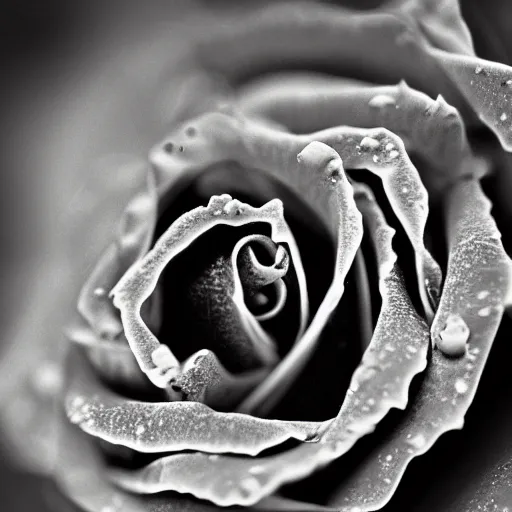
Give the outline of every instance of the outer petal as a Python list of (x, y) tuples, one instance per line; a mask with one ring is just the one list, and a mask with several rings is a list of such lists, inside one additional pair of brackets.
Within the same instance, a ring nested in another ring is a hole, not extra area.
[(241, 414), (216, 412), (199, 402), (158, 402), (154, 403), (130, 401), (105, 389), (94, 376), (83, 356), (75, 349), (69, 358), (68, 365), (70, 380), (65, 397), (65, 408), (69, 420), (88, 434), (114, 444), (119, 444), (140, 452), (149, 453), (196, 450), (208, 453), (235, 453), (254, 456), (264, 450), (280, 444), (292, 438), (303, 441), (315, 439), (328, 423), (296, 422), (263, 419)]
[(477, 181), (470, 180), (458, 183), (447, 197), (450, 252), (448, 273), (440, 305), (432, 327), (432, 338), (438, 341), (446, 327), (446, 321), (450, 314), (460, 315), (468, 326), (470, 334), (468, 348), (463, 357), (455, 358), (446, 357), (440, 350), (435, 350), (420, 389), (412, 405), (391, 435), (379, 447), (379, 456), (371, 457), (360, 466), (340, 488), (331, 505), (347, 510), (357, 505), (364, 511), (378, 510), (390, 499), (408, 464), (414, 457), (425, 453), (445, 431), (462, 428), (464, 416), (472, 401), (506, 304), (511, 282), (510, 261), (504, 251), (500, 241), (500, 235), (490, 214), (490, 203), (484, 195)]

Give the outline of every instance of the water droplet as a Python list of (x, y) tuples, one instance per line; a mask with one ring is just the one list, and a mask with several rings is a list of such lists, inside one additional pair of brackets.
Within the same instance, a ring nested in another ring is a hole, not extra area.
[(393, 456), (391, 455), (387, 455), (385, 459), (388, 463), (389, 462), (393, 459)]
[(512, 79), (511, 81), (510, 79), (506, 81), (505, 84), (507, 87), (512, 88)]
[(188, 127), (185, 132), (187, 136), (192, 137), (194, 137), (197, 133), (197, 132), (196, 128), (191, 126), (192, 127)]
[(406, 186), (402, 187), (402, 193), (407, 194), (409, 191), (408, 187), (404, 187)]
[(142, 435), (145, 431), (145, 427), (141, 425), (139, 425), (136, 429), (135, 433), (136, 433), (137, 437), (138, 436)]
[(482, 291), (481, 291), (477, 294), (477, 298), (480, 300), (482, 300), (486, 298), (490, 295), (490, 292), (486, 290)]
[(168, 142), (164, 144), (163, 149), (166, 153), (171, 154), (173, 153), (174, 149), (174, 145), (172, 142)]
[(470, 333), (469, 328), (460, 315), (456, 314), (449, 314), (446, 320), (445, 328), (439, 333), (439, 338), (436, 343), (438, 347), (445, 355), (455, 357), (462, 356), (466, 350), (466, 344), (469, 338)]
[(426, 440), (423, 434), (418, 434), (411, 438), (411, 439), (407, 440), (407, 443), (411, 445), (413, 448), (417, 449), (421, 449), (426, 444)]
[(105, 288), (101, 287), (94, 288), (93, 295), (98, 298), (102, 298), (106, 296), (106, 292)]
[(214, 216), (220, 216), (222, 214), (222, 210), (215, 210), (213, 213)]
[(153, 351), (151, 355), (152, 361), (158, 368), (167, 369), (179, 366), (179, 363), (167, 345), (160, 344), (158, 348)]
[(389, 154), (389, 158), (391, 159), (395, 159), (399, 156), (399, 152), (395, 150), (392, 150)]
[(500, 117), (501, 122), (502, 121), (505, 121), (507, 119), (507, 115), (506, 113), (502, 113)]
[(406, 350), (410, 352), (411, 353), (415, 353), (417, 352), (417, 348), (413, 346), (409, 345), (407, 347), (406, 345)]
[(466, 393), (468, 389), (468, 385), (467, 384), (464, 380), (460, 379), (457, 379), (454, 386), (457, 393), (462, 394)]
[(245, 478), (240, 481), (240, 488), (244, 491), (250, 495), (259, 491), (260, 487), (260, 485), (257, 479), (250, 477), (246, 478)]
[(371, 150), (376, 149), (380, 146), (380, 142), (377, 140), (373, 138), (369, 137), (365, 137), (361, 140), (360, 144), (360, 147)]
[(389, 352), (393, 352), (397, 349), (390, 343), (387, 343), (384, 347), (385, 350)]
[(483, 69), (481, 66), (476, 66), (474, 73), (478, 75), (482, 73)]
[(387, 485), (391, 484), (392, 480), (391, 482), (391, 479), (388, 478), (384, 478), (383, 480)]
[(380, 159), (379, 158), (377, 155), (373, 155), (372, 159), (374, 163), (378, 163)]
[(489, 316), (491, 312), (491, 308), (489, 307), (485, 307), (481, 309), (480, 309), (477, 314), (481, 317), (485, 317)]
[(252, 475), (258, 475), (263, 474), (265, 470), (264, 466), (254, 466), (250, 468), (249, 473)]
[(395, 148), (395, 145), (392, 143), (388, 143), (387, 145), (386, 143), (385, 149), (388, 151), (390, 151)]
[(395, 99), (391, 96), (382, 94), (383, 95), (377, 95), (370, 100), (368, 104), (370, 107), (381, 108), (388, 106), (391, 106), (396, 104), (396, 103)]
[(211, 461), (215, 461), (219, 459), (219, 455), (217, 454), (212, 454), (208, 456), (208, 459)]

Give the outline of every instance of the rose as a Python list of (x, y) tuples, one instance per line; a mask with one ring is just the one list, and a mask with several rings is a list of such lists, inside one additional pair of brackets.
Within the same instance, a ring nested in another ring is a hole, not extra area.
[[(459, 120), (455, 113), (455, 129), (452, 127), (452, 135), (455, 137), (446, 145), (450, 148), (461, 146), (460, 154), (455, 157), (456, 162), (454, 168), (461, 172), (465, 180), (459, 182), (456, 177), (451, 176), (447, 177), (440, 174), (440, 178), (447, 178), (444, 183), (442, 179), (440, 184), (437, 179), (431, 183), (425, 177), (425, 181), (431, 190), (432, 195), (435, 197), (436, 194), (445, 195), (448, 202), (453, 202), (452, 209), (455, 209), (451, 213), (451, 218), (449, 222), (452, 232), (450, 239), (457, 249), (457, 239), (459, 240), (458, 244), (463, 248), (465, 243), (464, 238), (466, 231), (467, 215), (474, 215), (477, 213), (481, 214), (484, 222), (480, 227), (484, 228), (480, 234), (480, 236), (491, 236), (491, 238), (495, 238), (495, 234), (493, 230), (494, 229), (486, 210), (486, 204), (483, 198), (478, 198), (480, 193), (475, 181), (469, 180), (466, 182), (469, 176), (474, 175), (474, 169), (479, 169), (479, 161), (473, 158), (464, 143), (464, 136), (461, 136), (461, 132), (456, 130), (460, 128)], [(200, 121), (200, 126), (201, 130), (198, 129), (199, 135), (199, 149), (208, 156), (218, 150), (218, 148), (225, 149), (222, 143), (228, 147), (228, 158), (232, 155), (229, 150), (233, 151), (232, 147), (235, 147), (235, 155), (238, 156), (239, 150), (239, 146), (244, 144), (234, 144), (231, 139), (236, 139), (239, 135), (241, 140), (251, 140), (255, 139), (258, 143), (264, 147), (268, 147), (271, 146), (271, 142), (278, 142), (275, 147), (281, 148), (288, 143), (287, 136), (283, 140), (279, 140), (282, 135), (278, 130), (272, 130), (262, 126), (257, 122), (253, 123), (250, 117), (243, 129), (237, 129), (235, 120), (221, 117), (213, 118), (210, 117), (204, 118)], [(341, 147), (346, 151), (348, 151), (348, 155), (343, 154), (343, 158), (344, 162), (352, 157), (356, 161), (351, 163), (353, 165), (357, 165), (357, 158), (367, 158), (372, 157), (372, 162), (375, 155), (378, 158), (384, 159), (386, 164), (390, 163), (388, 160), (394, 160), (399, 158), (400, 166), (406, 166), (407, 162), (407, 158), (403, 158), (399, 151), (395, 148), (401, 149), (399, 140), (391, 140), (385, 144), (378, 138), (388, 136), (387, 132), (384, 132), (377, 130), (373, 132), (363, 135), (362, 131), (352, 130), (345, 134), (345, 135), (349, 137), (357, 134), (360, 148), (362, 149), (360, 156), (355, 145), (350, 148), (350, 144)], [(339, 176), (337, 174), (330, 178), (336, 181), (343, 176), (340, 165), (337, 161), (337, 158), (335, 154), (331, 154), (329, 149), (319, 144), (313, 144), (313, 146), (308, 146), (304, 153), (302, 153), (303, 158), (302, 162), (309, 166), (309, 169), (317, 167), (321, 168), (323, 160), (335, 163), (334, 167)], [(371, 89), (372, 97), (369, 101), (371, 101), (378, 97), (378, 100), (373, 101), (373, 106), (379, 105), (383, 107), (389, 106), (390, 98), (393, 99), (393, 94), (400, 93), (398, 94), (403, 94), (405, 102), (409, 99), (414, 106), (418, 105), (419, 100), (427, 101), (426, 99), (420, 96), (415, 96), (416, 93), (410, 92), (407, 88), (403, 87), (400, 89), (389, 91), (385, 91), (392, 93), (386, 96), (377, 94), (379, 91)], [(254, 115), (255, 112), (260, 113), (260, 115), (263, 110), (266, 117), (272, 117), (273, 111), (272, 112), (273, 105), (269, 102), (267, 103), (263, 102), (263, 105), (257, 103), (261, 96), (258, 96), (258, 91), (251, 96), (247, 94), (242, 102), (243, 109)], [(366, 214), (370, 220), (367, 222), (375, 222), (378, 226), (380, 217), (378, 213), (375, 213), (375, 206), (370, 206), (374, 204), (370, 196), (368, 200), (368, 194), (363, 191), (361, 191), (358, 196), (359, 198), (361, 209), (365, 210), (364, 206), (366, 203)], [(445, 318), (442, 318), (443, 307), (443, 300), (442, 298), (440, 307), (437, 313), (437, 319), (441, 318), (443, 319), (438, 321), (439, 327), (437, 333), (443, 332), (444, 336), (436, 339), (438, 345), (444, 345), (450, 337), (450, 329), (444, 329), (447, 317), (446, 310), (453, 306), (453, 304), (448, 305), (451, 307), (445, 306), (444, 314)], [(464, 408), (468, 405), (467, 401), (465, 404), (464, 397), (471, 396), (467, 389), (464, 390), (465, 383), (457, 380), (454, 377), (451, 381), (448, 379), (443, 379), (443, 384), (453, 386), (458, 395), (463, 395), (459, 403), (462, 403), (462, 409), (459, 411), (462, 415), (464, 412)], [(478, 199), (482, 207), (480, 210), (473, 207), (468, 212), (464, 211), (464, 204), (458, 199), (453, 199), (458, 194), (476, 194)], [(495, 322), (500, 315), (498, 310), (495, 316), (494, 311), (492, 315), (487, 315), (487, 305), (477, 310), (473, 321), (478, 321), (477, 328), (483, 328), (482, 325), (486, 326), (486, 322), (491, 320)], [(410, 449), (412, 450), (416, 449), (420, 451), (424, 448), (423, 444), (427, 442), (427, 440), (421, 437), (414, 436), (413, 438), (411, 435)], [(418, 238), (416, 235), (416, 239), (412, 242), (416, 242), (418, 251), (420, 254), (419, 259), (421, 264), (422, 256), (427, 262), (425, 264), (426, 274), (430, 269), (430, 273), (435, 275), (433, 269), (435, 268), (433, 264), (421, 254), (422, 249), (420, 240), (419, 250), (418, 247)], [(390, 255), (389, 248), (387, 251), (384, 244), (378, 251), (378, 252), (384, 260), (384, 264), (389, 263), (384, 267), (389, 269), (389, 265), (393, 260), (392, 255)], [(486, 283), (487, 276), (475, 276), (471, 282), (473, 287), (479, 286), (483, 283)], [(94, 295), (92, 292), (96, 289), (89, 285), (84, 292), (85, 301), (87, 302), (87, 299), (91, 300)], [(386, 148), (387, 144), (392, 144), (396, 147), (388, 149), (388, 153), (383, 154), (374, 152), (376, 144), (380, 148)], [(330, 446), (324, 450), (330, 453), (326, 456), (329, 458), (334, 455), (329, 452), (333, 452), (337, 455), (338, 448), (333, 444), (326, 443)], [(447, 278), (443, 296), (446, 301), (455, 300), (453, 297), (450, 298), (449, 288), (446, 288), (450, 278)], [(297, 144), (306, 144), (309, 140), (305, 137), (298, 137), (294, 139)], [(408, 114), (414, 113), (414, 121), (418, 123), (418, 119), (422, 119), (413, 110), (411, 106), (407, 110)], [(293, 92), (298, 90), (300, 84), (293, 84), (294, 86), (285, 98), (286, 99), (293, 95)], [(315, 112), (320, 118), (322, 115), (322, 105), (315, 105)], [(427, 294), (423, 293), (424, 305), (428, 313), (429, 304)], [(309, 189), (305, 188), (300, 189), (300, 182), (299, 186), (296, 185), (301, 195), (307, 196)], [(320, 214), (326, 217), (327, 214), (322, 207), (322, 203), (316, 206)], [(307, 446), (307, 450), (312, 450), (315, 454), (318, 449), (317, 446), (312, 443)], [(402, 121), (402, 118), (393, 111), (393, 118), (390, 122)], [(442, 366), (442, 362), (436, 365), (431, 361), (429, 368), (433, 368), (432, 372)], [(442, 124), (440, 120), (436, 118), (434, 122), (429, 126), (437, 128)], [(93, 327), (99, 328), (99, 322), (98, 317), (93, 315)], [(357, 99), (364, 98), (364, 91), (358, 91), (357, 95)], [(193, 158), (196, 158), (198, 154), (201, 155), (201, 151), (192, 151)], [(207, 135), (212, 135), (213, 141), (209, 140), (207, 136), (205, 136), (202, 130), (206, 130)], [(168, 171), (165, 167), (166, 163), (165, 159), (162, 160), (163, 172)], [(421, 191), (422, 187), (420, 183), (414, 183), (414, 186)], [(457, 286), (461, 286), (461, 283), (456, 282), (452, 284), (454, 291)], [(444, 169), (442, 164), (439, 165), (443, 170), (449, 167), (446, 161), (444, 163)], [(451, 255), (453, 259), (457, 253), (453, 247)], [(228, 143), (222, 140), (222, 136), (227, 134)], [(214, 139), (220, 131), (221, 134), (220, 141)], [(255, 151), (249, 151), (249, 157), (254, 158), (253, 153), (258, 153)], [(350, 155), (350, 149), (356, 149), (354, 150), (356, 156)], [(436, 323), (435, 321), (433, 327), (434, 339), (436, 333), (435, 329)], [(440, 361), (446, 361), (440, 357), (438, 351), (433, 354), (439, 356)], [(417, 398), (421, 405), (421, 390)], [(277, 107), (275, 110), (275, 115), (279, 116), (280, 113)], [(265, 158), (265, 152), (263, 152), (263, 156), (256, 155), (256, 158)], [(391, 308), (392, 313), (396, 314), (398, 310), (395, 308)], [(337, 136), (344, 135), (342, 130), (336, 133)], [(451, 426), (448, 424), (445, 424), (441, 427), (445, 429)], [(460, 184), (454, 186), (451, 180), (454, 180)], [(348, 237), (350, 242), (357, 240), (353, 237)], [(330, 434), (322, 434), (324, 439), (328, 438)], [(433, 114), (436, 113), (434, 109), (430, 109), (428, 112)], [(177, 136), (181, 137), (184, 135), (178, 130)], [(480, 290), (477, 294), (475, 290), (476, 297), (478, 298), (478, 294), (486, 290)], [(408, 142), (414, 148), (414, 140)], [(437, 159), (430, 157), (431, 164)], [(284, 115), (287, 116), (286, 104), (284, 110)], [(474, 227), (472, 227), (471, 232), (472, 236), (474, 236)], [(393, 155), (392, 150), (400, 154), (393, 156)], [(329, 125), (329, 119), (322, 121)], [(475, 329), (471, 329), (472, 336), (474, 336)], [(264, 108), (269, 108), (270, 112), (265, 112)], [(423, 321), (418, 320), (419, 325), (423, 325)], [(424, 383), (423, 393), (425, 389), (429, 389)], [(484, 268), (480, 268), (476, 265), (477, 268), (483, 272)], [(242, 158), (250, 158), (243, 154), (242, 154)], [(374, 399), (372, 393), (370, 393), (370, 399)], [(327, 432), (333, 432), (332, 426)], [(448, 186), (452, 187), (449, 192), (447, 192)], [(334, 145), (335, 143), (327, 139), (327, 141)], [(450, 266), (448, 269), (448, 276), (450, 276)], [(86, 307), (85, 311), (90, 312), (91, 310)], [(344, 404), (344, 408), (348, 402), (350, 407), (350, 400)], [(478, 72), (478, 75), (482, 74), (483, 68), (482, 66), (482, 71)], [(285, 154), (284, 159), (289, 158), (283, 150)], [(279, 108), (279, 98), (277, 98), (277, 103)], [(298, 168), (299, 168), (304, 164), (299, 163)], [(452, 263), (452, 267), (457, 268), (457, 266)], [(420, 274), (423, 269), (420, 264)], [(331, 99), (330, 106), (333, 104), (332, 97)], [(471, 220), (474, 221), (476, 217), (472, 217)], [(375, 230), (371, 230), (372, 234), (376, 232)], [(445, 109), (448, 114), (450, 109)], [(363, 164), (368, 166), (368, 161)], [(350, 193), (345, 196), (350, 198)], [(78, 369), (83, 365), (78, 364)], [(440, 111), (444, 107), (441, 104)], [(265, 134), (269, 134), (265, 140)], [(173, 161), (170, 161), (172, 171), (172, 165)], [(434, 283), (435, 286), (435, 279), (431, 279)], [(313, 206), (315, 206), (314, 200), (312, 202)], [(380, 314), (383, 315), (384, 308)], [(419, 151), (425, 148), (419, 148), (418, 151)], [(99, 292), (95, 295), (102, 295)], [(410, 150), (414, 154), (414, 149)], [(435, 162), (432, 167), (436, 167)], [(413, 222), (417, 218), (413, 217)], [(456, 293), (461, 293), (458, 289)], [(128, 293), (128, 298), (132, 294)], [(93, 302), (91, 307), (95, 307)], [(478, 315), (478, 311), (483, 314)], [(208, 133), (209, 128), (212, 132)], [(365, 143), (362, 142), (366, 137)], [(189, 151), (185, 151), (182, 153), (184, 154)], [(375, 165), (380, 162), (374, 162)], [(489, 233), (484, 232), (487, 229)], [(85, 309), (82, 306), (82, 312)], [(486, 319), (485, 321), (480, 319), (482, 318)], [(306, 119), (311, 122), (310, 118)], [(185, 150), (188, 148), (184, 145)], [(483, 299), (478, 299), (480, 300), (486, 299), (483, 296)], [(318, 458), (322, 459), (323, 455)], [(408, 94), (411, 98), (407, 98)], [(278, 121), (282, 121), (282, 119), (278, 119)], [(212, 125), (215, 129), (211, 129)], [(375, 137), (371, 136), (367, 135), (375, 135)], [(293, 143), (289, 144), (293, 147)], [(202, 143), (205, 147), (201, 147)], [(383, 165), (381, 161), (379, 165)], [(367, 200), (363, 198), (367, 196)], [(133, 214), (131, 219), (133, 222)], [(454, 237), (456, 241), (452, 241)], [(466, 296), (464, 300), (468, 300)], [(492, 335), (488, 338), (492, 339)], [(448, 350), (445, 346), (444, 350)], [(406, 455), (404, 459), (408, 459)], [(457, 211), (458, 208), (462, 211)], [(486, 226), (485, 222), (489, 223)], [(109, 270), (112, 270), (110, 265)], [(71, 416), (75, 411), (72, 411)], [(223, 459), (220, 459), (222, 464)], [(306, 100), (306, 107), (307, 105), (307, 98)], [(223, 131), (219, 130), (221, 127)], [(406, 226), (407, 224), (407, 217), (406, 219)], [(146, 224), (144, 221), (142, 225)], [(499, 308), (499, 303), (498, 305), (497, 311)], [(456, 321), (455, 326), (458, 325)], [(125, 329), (127, 328), (125, 322)], [(362, 374), (365, 372), (358, 372)], [(265, 96), (262, 97), (266, 100)], [(403, 105), (400, 106), (404, 109)], [(89, 421), (90, 417), (86, 420)], [(416, 104), (414, 100), (417, 100)], [(307, 114), (304, 118), (307, 118)], [(293, 122), (293, 118), (292, 120), (289, 122)], [(400, 129), (396, 130), (400, 132)], [(232, 133), (229, 133), (230, 129)], [(259, 134), (259, 137), (255, 136)], [(225, 155), (223, 158), (227, 158)], [(377, 170), (379, 166), (376, 166)], [(183, 168), (179, 169), (183, 171)], [(362, 195), (363, 199), (360, 199)], [(410, 227), (408, 231), (411, 231)], [(453, 269), (452, 272), (456, 272)], [(463, 277), (467, 279), (467, 276)], [(96, 297), (97, 299), (102, 297)], [(125, 307), (129, 308), (129, 305)], [(358, 436), (352, 436), (353, 438)], [(318, 443), (320, 446), (321, 442)], [(420, 107), (421, 103), (419, 103)], [(193, 150), (194, 146), (192, 146)], [(284, 163), (286, 163), (285, 159)], [(293, 176), (291, 176), (292, 180)], [(381, 241), (381, 243), (385, 243)], [(388, 374), (392, 372), (388, 372)], [(373, 466), (375, 466), (374, 462)], [(133, 235), (132, 240), (133, 242)], [(435, 293), (434, 298), (435, 300)], [(483, 365), (483, 358), (482, 363)]]

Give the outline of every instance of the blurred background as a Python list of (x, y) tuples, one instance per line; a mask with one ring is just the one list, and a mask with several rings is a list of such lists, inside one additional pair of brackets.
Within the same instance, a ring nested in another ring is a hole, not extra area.
[[(17, 343), (22, 349), (18, 358), (21, 362), (31, 339), (48, 336), (58, 344), (62, 323), (72, 308), (71, 300), (95, 258), (108, 239), (119, 211), (141, 178), (140, 162), (148, 148), (165, 133), (165, 122), (160, 114), (162, 103), (154, 102), (163, 54), (146, 53), (144, 62), (137, 56), (140, 49), (148, 49), (159, 32), (168, 37), (167, 52), (172, 55), (172, 27), (199, 6), (214, 11), (229, 7), (233, 2), (223, 1), (209, 2), (206, 7), (201, 2), (120, 0), (79, 2), (52, 0), (33, 2), (9, 0), (3, 7), (0, 23), (0, 49), (3, 69), (0, 152), (1, 163), (0, 182), (0, 278), (2, 292), (0, 296), (0, 358)], [(507, 63), (512, 63), (512, 39), (509, 35), (510, 11), (507, 0), (487, 0), (484, 7), (479, 0), (463, 0), (462, 6), (481, 56)], [(17, 470), (9, 462), (9, 447), (3, 441), (0, 454), (0, 509), (4, 512), (49, 512), (42, 499), (49, 493), (46, 481)], [(456, 438), (461, 445), (471, 439), (474, 451), (485, 449), (485, 456), (467, 462), (474, 465), (477, 459), (483, 467), (494, 467), (504, 449), (503, 441), (512, 426), (511, 412), (502, 411), (487, 419), (496, 423), (495, 435), (483, 445), (477, 441), (479, 429), (474, 412), (468, 419), (468, 430)], [(389, 510), (404, 510), (407, 488), (421, 473), (414, 463)], [(435, 456), (455, 439), (450, 433), (426, 458), (427, 467), (438, 469)], [(17, 382), (13, 375), (11, 386), (0, 390), (0, 399), (16, 401)], [(464, 480), (464, 473), (439, 486), (446, 491)], [(19, 318), (31, 318), (36, 315), (33, 327), (20, 329)], [(487, 370), (482, 386), (490, 388), (497, 384)], [(0, 363), (2, 381), (8, 381), (11, 369)], [(34, 418), (25, 417), (24, 429), (35, 428)], [(46, 309), (35, 311), (36, 304), (46, 303)], [(22, 418), (14, 403), (12, 413)]]

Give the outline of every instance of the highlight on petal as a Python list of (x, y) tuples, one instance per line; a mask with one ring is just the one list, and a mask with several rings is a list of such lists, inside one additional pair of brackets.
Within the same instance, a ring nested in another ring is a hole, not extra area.
[(407, 466), (413, 458), (426, 452), (445, 431), (462, 428), (465, 415), (472, 401), (502, 316), (511, 284), (510, 262), (500, 241), (500, 234), (490, 214), (491, 203), (484, 195), (477, 180), (468, 180), (457, 183), (447, 196), (447, 209), (449, 248), (448, 272), (440, 304), (431, 330), (433, 341), (437, 343), (451, 314), (460, 316), (469, 329), (469, 336), (466, 350), (459, 356), (446, 355), (439, 349), (434, 350), (423, 381), (412, 405), (391, 434), (378, 446), (379, 455), (374, 454), (360, 464), (341, 486), (330, 505), (347, 512), (357, 506), (363, 511), (377, 510), (387, 503), (396, 489)]
[[(318, 443), (303, 445), (274, 456), (264, 457), (256, 461), (222, 455), (212, 460), (200, 453), (173, 455), (162, 458), (137, 471), (130, 472), (119, 470), (111, 472), (113, 480), (131, 492), (152, 493), (168, 490), (192, 494), (222, 506), (238, 505), (252, 505), (271, 493), (281, 485), (304, 477), (347, 452), (359, 438), (371, 432), (392, 407), (406, 408), (409, 386), (414, 376), (425, 369), (430, 336), (427, 324), (416, 312), (408, 296), (401, 276), (396, 264), (396, 257), (391, 245), (393, 230), (389, 228), (369, 189), (361, 185), (356, 185), (356, 198), (368, 223), (379, 261), (379, 279), (383, 305), (373, 337), (360, 365), (354, 374), (349, 391), (337, 417), (319, 437)], [(318, 143), (311, 143), (304, 158), (314, 160), (323, 154), (327, 157), (333, 150)]]
[(198, 402), (163, 402), (151, 403), (128, 400), (104, 388), (93, 374), (83, 356), (75, 350), (69, 359), (70, 382), (65, 397), (65, 407), (68, 419), (88, 434), (114, 444), (119, 444), (140, 452), (151, 453), (196, 450), (207, 453), (228, 453), (249, 455), (253, 456), (267, 449), (293, 439), (308, 441), (315, 439), (327, 426), (328, 422), (295, 422), (263, 419), (236, 413), (219, 413)]
[(433, 189), (438, 193), (462, 176), (483, 176), (487, 171), (487, 164), (473, 155), (466, 135), (464, 123), (458, 111), (446, 103), (440, 94), (435, 101), (425, 94), (410, 88), (404, 81), (394, 86), (379, 86), (316, 74), (292, 73), (281, 73), (258, 81), (240, 90), (238, 104), (245, 113), (273, 120), (294, 132), (305, 133), (342, 124), (363, 128), (384, 127), (399, 136), (404, 142), (408, 155), (422, 157), (421, 176), (431, 194)]
[[(112, 484), (108, 477), (104, 459), (99, 452), (92, 440), (66, 419), (61, 417), (59, 452), (60, 456), (56, 465), (55, 477), (60, 488), (69, 496), (71, 500), (87, 512), (95, 512), (109, 510), (123, 510), (123, 512), (213, 512), (218, 511), (218, 507), (208, 502), (200, 501), (190, 497), (176, 494), (167, 494), (163, 496), (136, 496)], [(273, 496), (258, 503), (257, 510), (264, 512), (273, 512), (281, 510), (294, 510), (298, 512), (333, 511), (330, 508), (308, 504)], [(235, 511), (242, 512), (238, 507)]]
[[(342, 159), (346, 168), (355, 169), (368, 169), (382, 179), (384, 189), (394, 211), (404, 228), (415, 251), (419, 287), (423, 305), (429, 317), (433, 315), (432, 304), (437, 302), (441, 284), (441, 273), (439, 267), (425, 247), (423, 238), (428, 212), (428, 200), (427, 193), (416, 169), (408, 157), (401, 139), (384, 128), (364, 129), (341, 126), (306, 135), (292, 135), (242, 117), (231, 117), (223, 114), (215, 113), (203, 116), (190, 123), (196, 127), (196, 136), (191, 140), (181, 129), (152, 151), (151, 160), (158, 170), (162, 181), (169, 186), (181, 175), (188, 173), (193, 174), (208, 164), (225, 160), (235, 160), (250, 169), (260, 169), (271, 174), (297, 192), (318, 214), (336, 236), (336, 230), (328, 204), (326, 188), (317, 185), (318, 178), (313, 173), (297, 172), (296, 156), (310, 142), (319, 141), (335, 149)], [(182, 152), (169, 153), (164, 150), (168, 141), (183, 148)]]

